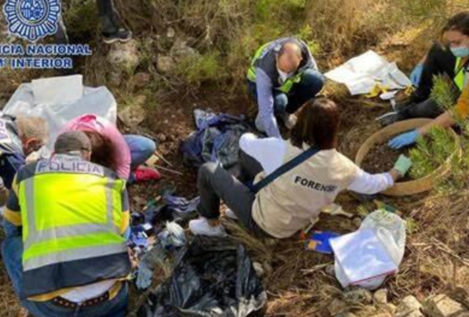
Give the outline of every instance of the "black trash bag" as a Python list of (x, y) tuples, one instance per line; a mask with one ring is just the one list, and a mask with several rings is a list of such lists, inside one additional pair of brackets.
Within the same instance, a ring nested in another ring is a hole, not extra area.
[(267, 301), (267, 296), (259, 279), (256, 274), (251, 261), (244, 246), (227, 238), (215, 238), (196, 236), (184, 252), (175, 268), (171, 277), (152, 292), (149, 296), (146, 303), (141, 307), (138, 313), (138, 317), (243, 317), (256, 315), (257, 316), (264, 316), (264, 307)]

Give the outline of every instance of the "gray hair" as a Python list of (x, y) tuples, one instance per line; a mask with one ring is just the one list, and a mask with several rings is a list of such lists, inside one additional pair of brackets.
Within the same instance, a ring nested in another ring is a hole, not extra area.
[(35, 138), (39, 140), (44, 142), (48, 139), (49, 131), (47, 122), (44, 118), (29, 116), (17, 116), (16, 120), (18, 131), (20, 138), (30, 139)]
[(91, 152), (91, 141), (85, 133), (81, 131), (69, 131), (71, 132), (66, 132), (58, 136), (54, 146), (54, 152), (57, 154), (64, 154), (74, 152), (82, 152), (84, 151)]

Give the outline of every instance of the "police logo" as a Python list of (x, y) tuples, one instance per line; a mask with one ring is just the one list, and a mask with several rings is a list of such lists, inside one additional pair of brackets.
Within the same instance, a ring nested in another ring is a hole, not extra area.
[(59, 18), (61, 13), (61, 5), (60, 0), (7, 0), (4, 5), (3, 10), (7, 20), (9, 32), (12, 34), (32, 42), (35, 42), (46, 36), (55, 34), (57, 31)]

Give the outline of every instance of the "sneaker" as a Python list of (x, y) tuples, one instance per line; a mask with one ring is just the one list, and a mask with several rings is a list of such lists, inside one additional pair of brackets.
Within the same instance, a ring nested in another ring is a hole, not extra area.
[(189, 228), (194, 235), (201, 235), (213, 237), (226, 237), (226, 233), (224, 229), (221, 225), (214, 226), (210, 225), (207, 219), (203, 218), (198, 218), (200, 219), (193, 220), (189, 222)]
[(138, 167), (136, 171), (135, 172), (135, 182), (141, 182), (154, 180), (157, 181), (161, 179), (161, 175), (156, 169), (147, 167)]
[(238, 217), (232, 210), (228, 209), (225, 212), (225, 216), (230, 219), (237, 220), (238, 220)]
[(125, 43), (131, 40), (133, 35), (132, 32), (123, 28), (119, 28), (115, 33), (107, 35), (103, 34), (103, 39), (106, 44), (110, 44), (114, 43), (118, 41), (124, 43)]
[(289, 114), (285, 113), (282, 118), (284, 122), (285, 126), (288, 130), (291, 130), (293, 128), (297, 121), (297, 116), (293, 114)]

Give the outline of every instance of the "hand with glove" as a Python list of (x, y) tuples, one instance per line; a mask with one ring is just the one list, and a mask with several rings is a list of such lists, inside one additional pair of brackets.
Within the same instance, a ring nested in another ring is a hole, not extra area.
[(397, 171), (400, 175), (402, 177), (404, 177), (411, 167), (412, 166), (412, 162), (409, 158), (404, 155), (400, 155), (398, 159), (395, 164), (393, 169)]
[(388, 146), (396, 150), (400, 149), (404, 147), (415, 143), (420, 135), (420, 133), (416, 130), (414, 130), (400, 135), (394, 138), (390, 141), (388, 142)]
[(423, 71), (424, 65), (421, 63), (419, 63), (413, 70), (410, 76), (410, 79), (413, 85), (413, 86), (417, 87), (419, 86)]

